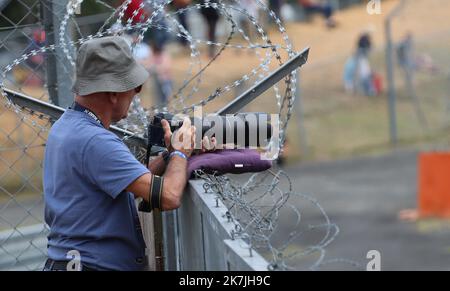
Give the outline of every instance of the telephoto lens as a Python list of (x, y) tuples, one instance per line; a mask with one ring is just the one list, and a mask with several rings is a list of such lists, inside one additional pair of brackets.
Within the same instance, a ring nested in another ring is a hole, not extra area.
[(202, 137), (206, 136), (210, 138), (215, 137), (217, 145), (219, 149), (226, 145), (226, 148), (253, 148), (266, 147), (269, 143), (272, 136), (272, 126), (270, 122), (270, 115), (265, 113), (240, 113), (235, 115), (219, 116), (221, 115), (210, 115), (205, 117), (200, 120), (193, 119), (193, 123), (199, 133), (200, 127), (201, 126)]
[[(225, 116), (217, 115), (209, 115), (205, 117), (197, 117), (191, 118), (192, 125), (195, 126), (198, 137), (196, 142), (205, 136), (210, 138), (215, 136), (217, 149), (225, 148), (263, 148), (269, 145), (273, 132), (273, 126), (271, 122), (271, 115), (266, 113), (252, 113), (239, 113), (235, 115), (229, 115)], [(168, 113), (158, 113), (153, 118), (148, 128), (148, 140), (149, 146), (153, 146), (164, 147), (164, 132), (161, 122), (164, 118), (170, 123), (172, 133), (182, 126), (183, 122), (182, 118)]]

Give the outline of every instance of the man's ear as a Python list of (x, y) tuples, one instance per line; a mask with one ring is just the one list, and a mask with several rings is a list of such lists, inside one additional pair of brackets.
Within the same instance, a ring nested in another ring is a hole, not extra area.
[(118, 97), (119, 99), (118, 93), (114, 92), (109, 92), (108, 95), (109, 101), (113, 104), (117, 104), (118, 102)]

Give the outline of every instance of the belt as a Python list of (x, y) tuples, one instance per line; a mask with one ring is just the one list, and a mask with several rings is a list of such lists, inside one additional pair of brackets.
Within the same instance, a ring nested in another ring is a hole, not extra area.
[[(47, 259), (44, 269), (46, 270), (57, 271), (67, 271), (67, 267), (70, 261), (56, 261), (51, 259)], [(81, 271), (98, 271), (97, 269), (91, 268), (83, 264), (81, 264), (82, 268), (81, 267)]]

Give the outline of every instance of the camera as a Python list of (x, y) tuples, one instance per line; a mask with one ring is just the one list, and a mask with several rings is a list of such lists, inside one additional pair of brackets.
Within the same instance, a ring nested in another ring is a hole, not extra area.
[[(232, 144), (235, 148), (264, 147), (268, 145), (271, 139), (273, 131), (271, 121), (271, 115), (266, 113), (251, 113), (240, 113), (233, 115), (222, 116), (220, 115), (209, 115), (205, 117), (198, 117), (190, 118), (193, 126), (195, 126), (197, 134), (201, 132), (201, 137), (207, 136), (210, 138), (215, 136), (217, 143), (217, 148), (221, 148), (222, 145), (227, 145), (228, 149)], [(183, 125), (183, 119), (179, 116), (168, 113), (157, 113), (152, 119), (148, 127), (148, 144), (149, 148), (154, 146), (159, 147), (165, 147), (164, 136), (164, 132), (161, 121), (165, 118), (169, 123), (173, 133)]]

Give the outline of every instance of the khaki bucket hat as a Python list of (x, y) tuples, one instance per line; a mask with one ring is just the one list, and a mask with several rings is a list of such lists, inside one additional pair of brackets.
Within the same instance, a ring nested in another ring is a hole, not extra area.
[(143, 66), (137, 63), (133, 56), (129, 45), (121, 36), (111, 36), (89, 40), (82, 44), (78, 52), (76, 64), (76, 79), (73, 85), (73, 92), (82, 96), (98, 92), (123, 92), (131, 90), (140, 86), (148, 79), (149, 74)]

